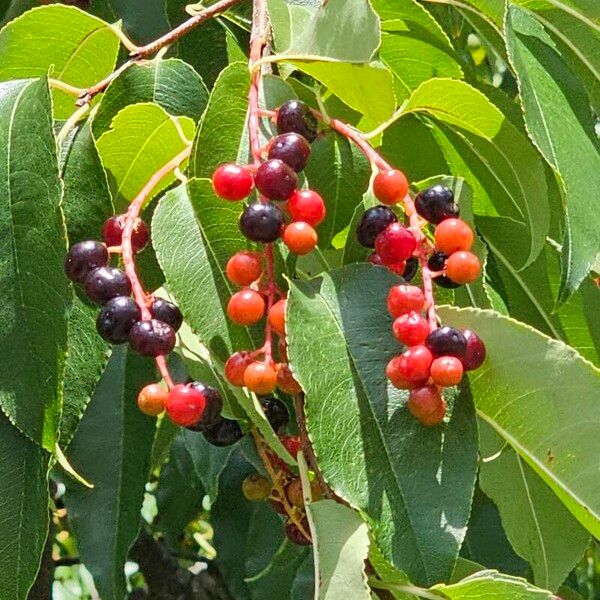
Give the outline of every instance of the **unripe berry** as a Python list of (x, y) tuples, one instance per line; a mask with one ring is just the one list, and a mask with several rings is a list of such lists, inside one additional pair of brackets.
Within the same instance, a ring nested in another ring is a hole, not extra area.
[(248, 326), (258, 322), (264, 316), (266, 306), (262, 295), (255, 291), (247, 289), (235, 293), (230, 299), (227, 306), (227, 313), (229, 318), (235, 323), (239, 325)]
[(298, 100), (290, 100), (281, 106), (277, 111), (276, 124), (279, 133), (293, 132), (302, 135), (308, 142), (312, 142), (316, 138), (318, 121), (315, 116), (306, 104)]
[(369, 248), (374, 248), (376, 238), (390, 225), (397, 222), (398, 218), (392, 210), (386, 206), (379, 205), (368, 209), (362, 216), (356, 229), (357, 238), (360, 244)]
[(304, 508), (304, 500), (302, 487), (302, 483), (300, 478), (296, 478), (290, 483), (286, 486), (285, 491), (288, 501), (291, 505), (300, 508)]
[(108, 252), (106, 246), (100, 242), (91, 240), (77, 243), (70, 248), (65, 259), (64, 269), (67, 276), (71, 281), (78, 283), (83, 283), (90, 272), (97, 268), (106, 266), (108, 263)]
[(192, 387), (183, 384), (179, 384), (172, 388), (169, 393), (167, 398), (166, 407), (167, 414), (174, 423), (183, 426), (187, 426), (192, 425), (200, 420), (205, 407), (205, 398), (203, 393)]
[(97, 318), (96, 325), (97, 331), (102, 338), (111, 343), (116, 344), (125, 343), (128, 339), (131, 329), (135, 323), (141, 319), (141, 310), (133, 299), (127, 296), (118, 296), (108, 301), (99, 313)]
[(408, 346), (413, 346), (422, 345), (430, 332), (429, 322), (425, 318), (415, 311), (411, 311), (396, 318), (393, 324), (393, 332), (398, 341)]
[(409, 230), (399, 223), (392, 223), (378, 235), (375, 241), (375, 248), (382, 260), (384, 264), (392, 264), (407, 260), (415, 250), (417, 245), (416, 238)]
[(246, 167), (231, 163), (219, 165), (213, 174), (212, 181), (214, 190), (217, 196), (230, 201), (238, 201), (247, 197), (251, 192), (254, 186), (253, 176)]
[(454, 196), (452, 191), (448, 188), (442, 185), (435, 185), (417, 194), (414, 200), (415, 208), (418, 214), (430, 223), (437, 224), (448, 218), (455, 218), (459, 216), (460, 212), (458, 207), (454, 202)]
[(397, 370), (397, 375), (405, 381), (418, 382), (428, 380), (430, 373), (430, 368), (433, 361), (433, 355), (427, 347), (422, 345), (418, 346), (413, 346), (400, 355), (396, 366)]
[(285, 336), (285, 316), (287, 304), (287, 299), (285, 298), (275, 303), (271, 308), (268, 316), (269, 322), (274, 331), (281, 337)]
[(271, 493), (272, 485), (266, 478), (257, 473), (255, 473), (247, 477), (242, 484), (242, 490), (243, 494), (248, 501), (259, 502), (266, 500)]
[(240, 217), (239, 224), (240, 230), (243, 235), (254, 242), (271, 243), (280, 237), (285, 223), (283, 214), (279, 208), (271, 203), (256, 202), (246, 207)]
[(476, 255), (467, 251), (459, 251), (450, 255), (446, 262), (446, 273), (449, 278), (456, 283), (461, 284), (468, 284), (474, 282), (478, 277), (480, 273), (480, 261)]
[(284, 230), (283, 235), (283, 241), (292, 253), (298, 255), (304, 255), (309, 253), (316, 247), (318, 240), (317, 232), (306, 222), (299, 221), (290, 223)]
[(385, 171), (380, 171), (375, 177), (373, 183), (373, 191), (376, 198), (381, 202), (388, 205), (392, 205), (397, 203), (403, 199), (407, 194), (409, 189), (409, 185), (405, 175), (400, 170), (389, 170)]
[(155, 357), (169, 354), (174, 348), (176, 341), (176, 336), (173, 328), (166, 324), (155, 319), (139, 321), (134, 324), (130, 331), (129, 338), (131, 349), (135, 352), (143, 356), (150, 357)]
[(275, 390), (277, 383), (277, 377), (276, 372), (272, 365), (260, 362), (252, 362), (246, 369), (244, 373), (244, 385), (257, 394), (261, 395), (270, 394)]
[(302, 135), (292, 132), (277, 135), (270, 143), (268, 149), (268, 159), (279, 159), (285, 163), (296, 172), (302, 171), (306, 165), (310, 156), (311, 151), (311, 147), (308, 141)]
[(283, 401), (273, 397), (268, 397), (260, 400), (261, 407), (269, 423), (275, 432), (278, 432), (287, 425), (290, 419), (290, 415), (287, 407)]
[(468, 371), (477, 369), (482, 365), (486, 357), (486, 350), (484, 342), (481, 339), (472, 329), (464, 329), (462, 332), (467, 344), (464, 358), (462, 358), (464, 369)]
[(249, 352), (236, 352), (229, 357), (225, 364), (225, 378), (233, 385), (239, 387), (244, 387), (244, 373), (247, 367), (254, 362), (254, 360)]
[[(126, 215), (115, 215), (106, 220), (103, 226), (103, 238), (107, 246), (122, 246), (122, 237), (125, 229)], [(133, 252), (138, 252), (145, 248), (149, 240), (149, 231), (145, 222), (139, 218), (136, 218), (134, 224), (131, 237), (131, 245)]]
[(218, 447), (225, 447), (233, 445), (243, 437), (242, 429), (237, 421), (223, 418), (222, 418), (212, 426), (203, 430), (203, 434), (206, 440), (212, 445)]
[(161, 298), (157, 298), (153, 303), (150, 310), (152, 317), (167, 324), (172, 327), (174, 331), (178, 331), (183, 323), (183, 316), (179, 308), (173, 303)]
[(94, 302), (101, 305), (105, 304), (110, 300), (118, 296), (129, 296), (131, 293), (131, 286), (128, 276), (121, 270), (114, 267), (105, 266), (95, 269), (88, 274), (85, 281), (85, 290), (88, 297)]
[(289, 394), (296, 394), (302, 391), (300, 384), (296, 381), (290, 368), (288, 363), (279, 363), (276, 365), (277, 381), (277, 386), (282, 391)]
[(169, 393), (165, 387), (155, 383), (145, 386), (139, 393), (137, 399), (137, 403), (140, 410), (143, 413), (150, 416), (156, 416), (160, 414), (164, 411)]
[(446, 404), (439, 391), (436, 386), (428, 385), (411, 390), (407, 406), (410, 412), (424, 425), (429, 427), (438, 425), (442, 422), (445, 415), (446, 408)]
[(421, 382), (413, 382), (407, 380), (402, 376), (404, 372), (403, 363), (400, 356), (396, 356), (389, 361), (386, 367), (386, 376), (397, 389), (411, 389), (418, 385), (425, 382), (425, 379)]
[(321, 196), (316, 192), (312, 190), (296, 190), (292, 195), (288, 201), (287, 208), (293, 221), (303, 221), (314, 227), (320, 224), (324, 219), (326, 215), (326, 211), (325, 204)]
[(436, 228), (434, 234), (434, 238), (437, 249), (449, 255), (459, 251), (467, 251), (471, 249), (474, 239), (474, 235), (472, 230), (469, 225), (460, 219), (452, 218), (442, 221)]
[(226, 266), (226, 273), (229, 280), (236, 285), (247, 286), (257, 280), (262, 275), (262, 261), (261, 257), (258, 253), (247, 251), (237, 253), (230, 258)]
[(454, 356), (462, 360), (465, 356), (467, 344), (466, 340), (463, 334), (460, 330), (446, 326), (437, 329), (430, 333), (426, 339), (425, 344), (435, 357), (448, 356)]
[(297, 175), (289, 166), (282, 161), (277, 159), (271, 159), (260, 165), (257, 170), (255, 177), (255, 184), (260, 193), (270, 200), (287, 200), (293, 193), (297, 184)]
[(434, 384), (443, 387), (457, 385), (462, 380), (463, 372), (463, 366), (460, 360), (453, 356), (442, 356), (434, 360), (431, 366), (431, 378)]
[(403, 314), (413, 311), (417, 312), (421, 312), (425, 305), (425, 299), (423, 291), (418, 286), (404, 285), (395, 285), (389, 290), (387, 300), (387, 308), (392, 317), (396, 318)]

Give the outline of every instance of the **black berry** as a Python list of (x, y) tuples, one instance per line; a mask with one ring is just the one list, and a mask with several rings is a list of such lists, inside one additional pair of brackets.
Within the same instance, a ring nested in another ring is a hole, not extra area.
[(277, 432), (285, 426), (289, 422), (290, 416), (289, 412), (285, 403), (278, 399), (273, 397), (260, 399), (261, 406), (264, 413), (272, 428)]
[(152, 316), (157, 319), (171, 326), (176, 331), (180, 330), (183, 320), (183, 316), (179, 308), (175, 304), (163, 299), (159, 298), (155, 300), (150, 309)]
[(413, 256), (406, 261), (406, 265), (402, 274), (404, 281), (408, 283), (414, 278), (418, 270), (419, 262), (418, 258)]
[(208, 442), (212, 445), (219, 447), (224, 447), (233, 445), (243, 437), (243, 433), (239, 424), (237, 421), (223, 418), (219, 420), (211, 427), (204, 429), (203, 434)]
[(460, 359), (464, 358), (467, 347), (467, 341), (461, 330), (446, 326), (435, 330), (428, 335), (425, 341), (425, 345), (435, 357), (448, 356), (454, 356)]
[(90, 271), (107, 265), (109, 256), (106, 246), (100, 242), (96, 241), (83, 241), (72, 246), (69, 250), (66, 257), (64, 267), (66, 275), (72, 282), (83, 283)]
[(101, 305), (118, 296), (129, 296), (131, 293), (131, 285), (127, 276), (121, 269), (106, 266), (95, 269), (88, 274), (85, 281), (85, 291), (89, 298), (96, 303)]
[(431, 271), (436, 272), (443, 271), (445, 268), (445, 263), (448, 255), (443, 252), (437, 251), (432, 254), (428, 260), (428, 267)]
[(215, 425), (221, 420), (221, 412), (223, 407), (223, 403), (221, 395), (217, 389), (199, 382), (193, 382), (188, 385), (203, 394), (205, 399), (205, 407), (200, 420), (196, 423), (187, 427), (189, 429), (193, 431), (202, 431)]
[(127, 341), (132, 327), (135, 323), (141, 319), (141, 312), (138, 306), (134, 300), (127, 296), (120, 296), (110, 299), (101, 310), (97, 318), (96, 325), (99, 335), (105, 340), (114, 344), (120, 344)]
[(281, 106), (277, 113), (277, 129), (279, 133), (286, 133), (291, 132), (298, 133), (311, 142), (316, 138), (318, 122), (315, 116), (307, 105), (300, 101), (296, 100), (290, 100)]
[(438, 286), (447, 289), (455, 289), (461, 287), (460, 284), (453, 281), (445, 275), (439, 275), (433, 279), (434, 283)]
[[(102, 232), (105, 243), (109, 246), (120, 246), (122, 243), (122, 237), (125, 227), (125, 215), (116, 215), (111, 217), (104, 223)], [(149, 233), (148, 228), (145, 222), (139, 218), (136, 218), (131, 237), (131, 244), (134, 252), (139, 252), (146, 246), (149, 240)]]
[(172, 327), (162, 322), (155, 319), (139, 321), (132, 327), (129, 336), (129, 341), (132, 349), (137, 353), (143, 356), (151, 357), (155, 357), (169, 354), (173, 350), (176, 340), (176, 336)]
[(297, 181), (297, 176), (294, 170), (281, 160), (275, 159), (271, 159), (261, 164), (255, 175), (255, 185), (261, 194), (272, 200), (288, 200), (296, 189)]
[(447, 187), (438, 184), (429, 188), (417, 194), (414, 201), (416, 210), (421, 217), (434, 224), (438, 224), (448, 218), (457, 218), (460, 213), (458, 206), (454, 202), (454, 196), (452, 191)]
[(383, 205), (379, 205), (371, 208), (366, 211), (361, 218), (356, 230), (357, 238), (360, 244), (371, 249), (375, 247), (375, 240), (381, 232), (391, 224), (397, 222), (398, 218), (391, 209)]
[(278, 159), (282, 161), (296, 172), (302, 171), (306, 165), (310, 156), (311, 151), (311, 147), (308, 141), (302, 136), (296, 133), (290, 132), (278, 136), (273, 139), (270, 144), (268, 154), (268, 159)]
[(271, 243), (280, 237), (285, 223), (283, 214), (279, 208), (271, 203), (266, 203), (256, 202), (245, 208), (240, 218), (239, 224), (242, 234), (249, 239), (256, 242)]

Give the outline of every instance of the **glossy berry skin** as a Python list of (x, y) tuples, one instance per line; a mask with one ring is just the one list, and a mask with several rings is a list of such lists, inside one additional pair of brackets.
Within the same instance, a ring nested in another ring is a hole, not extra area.
[(243, 166), (231, 163), (219, 165), (213, 174), (212, 181), (213, 187), (216, 195), (226, 200), (233, 201), (239, 201), (247, 197), (251, 192), (254, 186), (254, 180), (251, 172)]
[(254, 502), (260, 502), (266, 500), (271, 493), (272, 485), (266, 478), (257, 473), (250, 475), (242, 482), (242, 493), (247, 500)]
[(474, 282), (479, 276), (481, 267), (478, 257), (473, 253), (466, 251), (459, 251), (450, 255), (446, 262), (446, 273), (449, 278), (456, 283), (461, 284), (468, 284)]
[(139, 393), (137, 399), (137, 403), (138, 407), (142, 413), (151, 416), (157, 416), (164, 411), (169, 393), (167, 389), (157, 383), (145, 386)]
[(396, 318), (403, 314), (408, 313), (412, 311), (419, 312), (425, 307), (425, 299), (423, 291), (417, 286), (401, 284), (393, 287), (389, 290), (387, 300), (387, 307), (389, 312), (392, 317)]
[(434, 360), (432, 364), (430, 376), (434, 384), (443, 387), (457, 385), (462, 379), (464, 369), (460, 360), (453, 356), (442, 356)]
[(126, 274), (118, 268), (106, 266), (95, 269), (88, 274), (85, 281), (85, 291), (87, 296), (94, 302), (101, 305), (118, 296), (129, 296), (131, 293), (131, 284)]
[(462, 360), (464, 368), (467, 371), (475, 370), (481, 366), (485, 360), (486, 356), (486, 349), (483, 341), (472, 329), (466, 329), (462, 331), (467, 343), (465, 355)]
[(225, 364), (225, 378), (233, 385), (239, 387), (244, 387), (244, 373), (247, 367), (254, 362), (254, 361), (250, 353), (246, 352), (236, 352), (229, 357)]
[(291, 223), (285, 227), (283, 234), (283, 241), (291, 252), (296, 255), (304, 255), (309, 253), (316, 247), (318, 240), (318, 236), (315, 230), (306, 222), (298, 221)]
[(402, 276), (405, 282), (410, 282), (415, 276), (418, 270), (419, 262), (418, 258), (413, 256), (409, 258), (406, 262), (404, 270)]
[(294, 459), (297, 459), (297, 455), (301, 448), (301, 441), (299, 436), (280, 436), (280, 439), (283, 445), (289, 453)]
[(174, 331), (169, 325), (155, 319), (138, 321), (132, 328), (129, 335), (129, 340), (132, 350), (143, 356), (150, 357), (155, 357), (169, 354), (174, 348), (176, 340), (176, 336)]
[(376, 238), (390, 225), (397, 222), (398, 218), (392, 210), (386, 206), (379, 205), (368, 209), (362, 216), (356, 230), (357, 238), (360, 244), (368, 248), (374, 248)]
[(400, 355), (397, 367), (397, 375), (405, 381), (414, 382), (426, 381), (429, 377), (431, 365), (433, 361), (433, 356), (429, 349), (423, 345), (411, 347)]
[(385, 264), (382, 266), (386, 266), (389, 271), (399, 276), (403, 276), (403, 274), (406, 268), (407, 262), (405, 261), (399, 261), (401, 262), (390, 264)]
[(460, 219), (450, 218), (441, 222), (436, 228), (434, 234), (435, 245), (438, 250), (450, 255), (456, 252), (470, 250), (473, 244), (474, 238), (473, 232), (469, 225)]
[(276, 124), (277, 129), (280, 134), (284, 133), (293, 132), (299, 134), (305, 138), (308, 142), (312, 142), (316, 138), (318, 122), (315, 116), (307, 105), (300, 101), (296, 100), (290, 100), (281, 106), (277, 111)]
[(389, 170), (385, 171), (380, 171), (375, 177), (373, 183), (373, 191), (376, 198), (385, 205), (392, 205), (398, 203), (405, 197), (409, 189), (408, 181), (404, 173), (398, 170)]
[(293, 169), (281, 160), (275, 159), (271, 159), (261, 164), (258, 168), (255, 177), (255, 184), (260, 193), (269, 199), (279, 201), (286, 200), (290, 198), (297, 186), (297, 176)]
[(439, 391), (436, 386), (430, 385), (412, 389), (409, 395), (409, 400), (407, 405), (410, 412), (425, 426), (432, 427), (440, 424), (443, 420), (446, 410), (446, 404)]
[(191, 386), (180, 384), (172, 388), (169, 393), (166, 404), (166, 410), (168, 415), (173, 422), (184, 427), (189, 426), (199, 421), (202, 416), (206, 402), (203, 392), (199, 391)]
[(67, 277), (72, 281), (78, 283), (83, 283), (90, 272), (97, 268), (107, 266), (109, 257), (106, 245), (100, 242), (91, 240), (77, 243), (70, 248), (65, 259), (64, 268)]
[(257, 394), (263, 395), (272, 393), (275, 389), (277, 384), (277, 377), (276, 372), (272, 365), (259, 362), (254, 362), (246, 368), (244, 375), (244, 385)]
[(204, 384), (200, 382), (190, 382), (188, 386), (203, 394), (205, 401), (205, 407), (200, 419), (186, 427), (193, 431), (201, 431), (216, 424), (221, 418), (221, 413), (223, 406), (223, 401), (220, 392), (215, 388)]
[(438, 286), (447, 289), (455, 289), (460, 287), (460, 284), (453, 281), (445, 275), (439, 275), (432, 280)]
[(257, 280), (262, 275), (262, 261), (261, 257), (258, 253), (247, 251), (243, 251), (237, 253), (230, 258), (226, 266), (226, 273), (229, 280), (236, 285), (247, 286)]
[(266, 203), (256, 202), (246, 207), (241, 216), (239, 222), (240, 230), (245, 237), (255, 242), (270, 243), (278, 239), (281, 235), (285, 223), (283, 214), (279, 208), (271, 203)]
[(403, 376), (404, 371), (403, 362), (400, 356), (396, 356), (389, 361), (386, 367), (386, 376), (397, 389), (411, 389), (422, 384), (427, 380), (416, 382), (406, 380)]
[[(309, 546), (312, 544), (311, 540), (307, 539), (297, 525), (291, 521), (287, 521), (285, 527), (285, 533), (287, 538), (294, 544), (300, 546)], [(305, 526), (305, 531), (309, 534), (309, 528)]]
[(179, 330), (183, 322), (183, 316), (179, 308), (173, 303), (161, 298), (157, 298), (153, 303), (150, 310), (152, 317), (169, 325), (176, 331)]
[[(115, 215), (106, 220), (102, 230), (103, 238), (107, 246), (111, 247), (116, 246), (121, 246), (123, 233), (125, 229), (125, 215)], [(133, 252), (139, 252), (147, 246), (149, 239), (149, 231), (145, 222), (141, 218), (136, 218), (132, 232), (131, 239), (131, 244)]]
[(430, 333), (426, 339), (425, 344), (430, 350), (434, 357), (449, 356), (453, 356), (460, 359), (464, 358), (466, 352), (467, 344), (465, 337), (461, 331), (451, 327), (446, 326), (437, 329)]
[(255, 291), (248, 289), (233, 294), (228, 303), (227, 308), (228, 317), (236, 324), (246, 326), (251, 325), (257, 322), (264, 316), (266, 306), (262, 295)]
[(416, 238), (408, 229), (399, 223), (392, 223), (378, 235), (375, 241), (375, 249), (377, 253), (381, 258), (384, 264), (392, 264), (404, 261), (411, 257), (417, 246)]
[(288, 201), (287, 208), (290, 215), (293, 221), (303, 221), (314, 227), (320, 224), (324, 219), (326, 215), (326, 211), (325, 204), (321, 196), (316, 192), (312, 190), (296, 190), (292, 195)]
[(422, 345), (430, 332), (429, 322), (424, 317), (415, 311), (411, 311), (396, 318), (393, 324), (393, 332), (398, 341), (408, 346), (413, 346)]
[(285, 315), (287, 304), (287, 299), (285, 298), (273, 304), (269, 312), (268, 319), (271, 326), (276, 333), (281, 337), (285, 336)]
[(218, 447), (225, 447), (233, 445), (243, 437), (242, 429), (237, 421), (223, 418), (222, 418), (216, 423), (202, 432), (206, 440), (212, 445)]
[(272, 397), (260, 399), (261, 408), (274, 431), (278, 432), (287, 425), (290, 419), (290, 415), (286, 405), (279, 399)]
[(415, 208), (418, 214), (427, 221), (436, 225), (449, 218), (457, 218), (460, 213), (458, 206), (454, 202), (454, 197), (453, 193), (449, 188), (438, 184), (420, 192), (414, 199)]
[(128, 341), (130, 331), (134, 324), (141, 319), (141, 310), (133, 299), (127, 296), (118, 296), (108, 301), (99, 313), (96, 322), (97, 333), (105, 340), (113, 344), (120, 344)]
[(291, 395), (299, 393), (303, 390), (294, 377), (288, 363), (283, 362), (276, 365), (277, 381), (277, 387), (284, 392)]
[(310, 143), (302, 136), (294, 132), (290, 132), (276, 136), (269, 145), (268, 152), (268, 159), (278, 159), (285, 163), (296, 172), (302, 171), (306, 165), (309, 159), (311, 151)]
[(433, 272), (444, 271), (446, 262), (448, 255), (442, 252), (437, 251), (430, 256), (428, 260), (428, 268)]

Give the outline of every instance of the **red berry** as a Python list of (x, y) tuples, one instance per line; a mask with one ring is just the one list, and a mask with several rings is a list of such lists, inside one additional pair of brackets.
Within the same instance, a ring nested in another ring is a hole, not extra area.
[(446, 273), (449, 278), (456, 283), (461, 284), (470, 284), (478, 278), (480, 271), (480, 261), (476, 255), (467, 251), (459, 251), (450, 255), (446, 261)]
[[(102, 229), (103, 238), (107, 246), (120, 246), (122, 243), (122, 236), (125, 229), (126, 219), (125, 215), (115, 215), (106, 220)], [(149, 240), (149, 233), (148, 228), (145, 222), (139, 218), (136, 218), (134, 224), (131, 237), (131, 244), (133, 252), (138, 252), (145, 248)]]
[(403, 378), (402, 361), (400, 356), (396, 356), (390, 360), (386, 368), (386, 376), (397, 389), (410, 389), (425, 382), (426, 380), (419, 382), (415, 382), (409, 381)]
[(230, 383), (238, 387), (244, 387), (244, 374), (247, 367), (254, 362), (250, 353), (246, 352), (236, 352), (228, 358), (225, 364), (225, 377)]
[(238, 201), (247, 197), (253, 189), (254, 185), (253, 177), (251, 173), (246, 167), (231, 163), (221, 165), (215, 170), (212, 180), (214, 190), (217, 195), (225, 200)]
[(275, 390), (277, 383), (277, 375), (275, 370), (272, 365), (260, 362), (252, 362), (246, 369), (244, 373), (244, 385), (257, 394), (261, 395), (270, 394)]
[(300, 393), (302, 389), (298, 382), (295, 379), (288, 364), (286, 363), (279, 363), (276, 365), (277, 381), (277, 387), (284, 392), (290, 394), (295, 394)]
[(419, 312), (425, 307), (425, 298), (423, 292), (418, 286), (404, 285), (397, 285), (391, 288), (388, 294), (387, 301), (387, 308), (392, 317), (398, 317), (403, 314), (413, 311)]
[(314, 227), (320, 224), (325, 217), (326, 213), (325, 203), (320, 195), (316, 192), (312, 190), (296, 190), (289, 199), (287, 206), (290, 215), (294, 221), (303, 221)]
[(463, 329), (463, 335), (467, 342), (465, 354), (463, 358), (463, 368), (468, 371), (477, 369), (482, 365), (485, 360), (486, 354), (485, 344), (477, 334), (472, 329)]
[(378, 235), (375, 241), (375, 248), (385, 265), (392, 264), (407, 260), (416, 249), (417, 243), (413, 234), (405, 227), (399, 223), (392, 223)]
[(287, 299), (282, 299), (274, 304), (269, 311), (268, 319), (271, 326), (276, 333), (281, 337), (285, 336), (285, 315), (287, 304)]
[(431, 365), (433, 361), (433, 356), (427, 347), (420, 345), (409, 348), (398, 357), (397, 368), (397, 376), (407, 381), (417, 382), (429, 379)]
[(205, 398), (203, 393), (192, 387), (186, 385), (180, 384), (171, 389), (167, 398), (166, 407), (167, 413), (172, 421), (182, 426), (189, 426), (199, 421), (205, 408)]
[(425, 426), (434, 426), (440, 424), (445, 416), (446, 404), (439, 391), (436, 386), (430, 385), (412, 389), (409, 396), (408, 407), (409, 411)]
[(262, 260), (260, 254), (254, 252), (244, 251), (237, 253), (230, 258), (226, 266), (226, 273), (229, 280), (236, 285), (247, 286), (254, 282), (261, 276), (262, 270)]
[(280, 439), (283, 445), (292, 457), (296, 459), (299, 452), (301, 448), (301, 439), (297, 436), (280, 436)]
[(436, 228), (434, 234), (435, 243), (438, 250), (448, 255), (461, 251), (467, 251), (471, 249), (474, 239), (474, 235), (472, 230), (469, 225), (460, 219), (452, 218), (443, 220)]
[(251, 325), (257, 322), (264, 316), (265, 310), (265, 302), (262, 296), (258, 292), (246, 289), (236, 293), (231, 297), (227, 306), (227, 313), (230, 319), (235, 323), (239, 325)]
[(429, 322), (424, 317), (415, 311), (411, 311), (400, 316), (393, 322), (393, 332), (396, 338), (402, 343), (408, 346), (422, 345), (430, 332)]
[(431, 378), (434, 384), (444, 387), (456, 385), (462, 380), (463, 372), (463, 366), (461, 362), (458, 358), (451, 356), (442, 356), (434, 360), (431, 366)]
[(387, 269), (391, 272), (399, 276), (402, 276), (406, 268), (406, 261), (400, 261), (400, 262), (387, 265)]
[(376, 198), (385, 204), (392, 205), (402, 200), (408, 194), (409, 185), (406, 176), (400, 170), (388, 170), (379, 172), (374, 179), (373, 186), (373, 191)]
[(140, 410), (143, 413), (150, 416), (157, 416), (165, 410), (165, 407), (169, 393), (167, 389), (158, 384), (151, 384), (144, 387), (139, 393), (137, 399), (137, 403)]
[(310, 253), (316, 246), (318, 239), (316, 231), (306, 222), (299, 221), (290, 223), (284, 230), (283, 235), (283, 241), (292, 253), (298, 255), (304, 255)]

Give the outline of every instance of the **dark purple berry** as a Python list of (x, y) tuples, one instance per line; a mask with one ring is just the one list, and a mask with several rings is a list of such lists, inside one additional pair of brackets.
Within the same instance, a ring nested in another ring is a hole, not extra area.
[[(126, 215), (116, 215), (111, 217), (104, 223), (102, 232), (105, 243), (109, 246), (120, 246), (122, 243), (122, 237), (125, 227)], [(138, 252), (145, 248), (149, 240), (149, 231), (145, 222), (139, 218), (136, 218), (132, 232), (131, 239), (132, 251)]]
[(465, 356), (462, 360), (464, 369), (468, 371), (477, 369), (482, 365), (486, 357), (486, 349), (483, 341), (473, 330), (465, 329), (462, 331), (467, 343)]
[(272, 140), (269, 146), (268, 159), (278, 159), (282, 161), (296, 172), (302, 171), (306, 165), (310, 156), (311, 151), (311, 147), (308, 141), (302, 136), (296, 133), (291, 132), (279, 135)]
[(410, 282), (415, 276), (418, 270), (419, 262), (418, 258), (413, 256), (406, 261), (406, 265), (404, 270), (402, 274), (402, 277), (406, 283)]
[(438, 224), (444, 220), (450, 218), (458, 218), (460, 212), (458, 207), (454, 202), (454, 196), (452, 191), (447, 187), (438, 184), (420, 192), (415, 198), (414, 202), (417, 213), (429, 222), (434, 224)]
[(289, 412), (285, 403), (278, 399), (273, 397), (260, 399), (262, 409), (273, 430), (277, 432), (284, 427), (289, 422), (290, 416)]
[(440, 275), (432, 279), (437, 286), (447, 289), (456, 289), (462, 286), (461, 285), (453, 281), (445, 275)]
[(66, 275), (72, 282), (83, 283), (90, 271), (107, 265), (109, 256), (106, 246), (100, 242), (91, 240), (77, 243), (70, 248), (66, 257), (64, 267)]
[(176, 331), (180, 330), (183, 320), (183, 316), (179, 308), (174, 304), (164, 299), (158, 298), (153, 303), (150, 309), (153, 318), (157, 319), (171, 326)]
[(362, 216), (356, 230), (357, 238), (360, 244), (371, 249), (375, 247), (375, 240), (382, 231), (386, 229), (389, 225), (398, 221), (397, 217), (391, 209), (382, 205), (378, 205), (367, 210)]
[(280, 201), (289, 199), (295, 190), (297, 183), (297, 176), (293, 169), (281, 160), (275, 159), (271, 159), (261, 164), (255, 175), (255, 185), (261, 194), (270, 199)]
[(131, 293), (131, 284), (125, 272), (115, 267), (106, 266), (95, 269), (88, 274), (85, 281), (85, 291), (89, 298), (94, 302), (102, 305), (108, 302), (109, 300), (118, 296), (129, 296)]
[(311, 143), (316, 137), (318, 124), (317, 119), (308, 106), (302, 102), (297, 100), (290, 100), (281, 106), (277, 112), (277, 118), (276, 122), (278, 133), (284, 133), (293, 132), (301, 135)]
[(437, 272), (445, 270), (445, 263), (448, 255), (441, 251), (437, 251), (432, 254), (428, 260), (428, 268), (433, 272)]
[[(304, 536), (304, 535), (297, 525), (291, 521), (287, 521), (285, 527), (285, 533), (288, 538), (293, 544), (303, 546), (309, 546), (312, 542)], [(306, 532), (309, 533), (310, 531), (306, 517), (302, 522), (302, 524)]]
[(120, 344), (127, 341), (132, 327), (135, 323), (141, 319), (141, 313), (140, 309), (134, 300), (127, 296), (120, 296), (110, 299), (101, 310), (97, 318), (96, 325), (99, 335), (105, 340), (114, 344)]
[(188, 385), (203, 394), (205, 399), (205, 407), (200, 420), (196, 423), (186, 428), (195, 431), (203, 431), (216, 425), (221, 419), (221, 413), (223, 406), (222, 398), (220, 392), (215, 388), (204, 384), (200, 382), (192, 382)]
[(278, 207), (271, 203), (266, 203), (256, 202), (245, 208), (240, 218), (239, 224), (242, 234), (249, 239), (255, 242), (271, 243), (280, 237), (285, 223), (283, 213)]
[(461, 330), (446, 326), (435, 330), (428, 335), (425, 341), (425, 345), (435, 357), (448, 356), (453, 356), (462, 360), (465, 355), (467, 347), (467, 341)]
[(221, 418), (212, 426), (204, 429), (203, 434), (206, 440), (212, 445), (219, 447), (224, 447), (233, 445), (243, 437), (243, 433), (239, 424), (237, 421)]
[(138, 321), (132, 328), (129, 335), (129, 340), (132, 350), (143, 356), (152, 357), (167, 355), (173, 350), (176, 340), (176, 336), (172, 327), (162, 322), (155, 319)]

